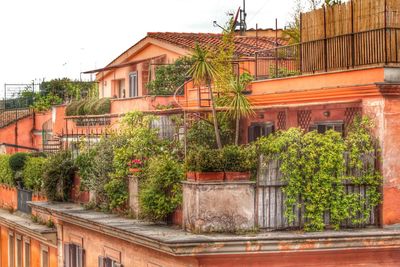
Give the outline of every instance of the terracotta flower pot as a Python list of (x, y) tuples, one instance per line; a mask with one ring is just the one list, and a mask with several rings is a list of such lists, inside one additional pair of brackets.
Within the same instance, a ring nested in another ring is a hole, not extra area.
[(196, 179), (197, 173), (195, 172), (187, 172), (186, 174), (187, 180), (192, 181), (196, 181)]
[(246, 181), (250, 180), (251, 175), (250, 172), (225, 172), (225, 177), (227, 181)]
[(196, 177), (197, 175), (197, 181), (202, 182), (202, 181), (204, 182), (223, 181), (224, 179), (225, 173), (223, 172), (197, 172)]
[(137, 168), (129, 168), (129, 170), (131, 173), (131, 174), (135, 175), (141, 171), (141, 169)]

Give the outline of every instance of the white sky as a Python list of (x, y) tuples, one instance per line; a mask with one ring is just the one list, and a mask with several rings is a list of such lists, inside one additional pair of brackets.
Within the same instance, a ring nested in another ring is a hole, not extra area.
[[(242, 5), (242, 0), (123, 0), (108, 1), (104, 0), (0, 0), (0, 99), (3, 95), (2, 91), (4, 83), (29, 83), (35, 80), (67, 77), (75, 79), (79, 79), (81, 71), (103, 67), (125, 50), (145, 36), (148, 31), (204, 32), (221, 32), (212, 26), (212, 22), (216, 20), (222, 25), (226, 20), (226, 11), (236, 11), (238, 7)], [(279, 27), (283, 27), (288, 20), (293, 9), (293, 0), (246, 0), (246, 7), (248, 28), (254, 27), (257, 22), (260, 28), (273, 28), (275, 17), (279, 22)], [(91, 76), (83, 76), (85, 80)]]

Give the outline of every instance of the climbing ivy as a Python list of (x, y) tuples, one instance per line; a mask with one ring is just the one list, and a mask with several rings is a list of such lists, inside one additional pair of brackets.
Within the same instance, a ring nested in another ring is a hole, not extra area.
[[(347, 138), (343, 139), (339, 133), (332, 130), (320, 135), (317, 131), (306, 133), (296, 127), (261, 139), (256, 143), (259, 150), (268, 160), (275, 159), (280, 161), (280, 170), (286, 185), (283, 190), (285, 194), (285, 215), (290, 223), (295, 219), (295, 208), (304, 208), (305, 223), (304, 231), (320, 231), (326, 228), (324, 216), (328, 212), (330, 216), (330, 226), (337, 230), (344, 221), (349, 219), (355, 224), (365, 223), (369, 218), (371, 209), (379, 203), (380, 195), (378, 188), (381, 182), (381, 176), (375, 169), (374, 164), (364, 158), (369, 156), (374, 160), (373, 154), (375, 150), (373, 138), (371, 134), (371, 122), (367, 119), (356, 119), (348, 134)], [(363, 184), (369, 186), (366, 198), (357, 193), (346, 193), (344, 184), (346, 180), (357, 185)], [(345, 158), (348, 153), (350, 166), (346, 169)], [(348, 173), (349, 168), (353, 171)]]

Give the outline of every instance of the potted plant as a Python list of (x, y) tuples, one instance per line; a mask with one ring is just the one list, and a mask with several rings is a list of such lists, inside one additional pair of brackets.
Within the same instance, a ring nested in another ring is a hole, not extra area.
[(186, 176), (187, 180), (192, 181), (196, 181), (196, 175), (198, 170), (197, 161), (197, 151), (193, 150), (189, 152), (186, 158)]
[(250, 166), (248, 158), (246, 152), (243, 147), (234, 145), (229, 146), (225, 146), (222, 151), (222, 156), (224, 164), (225, 178), (227, 181), (250, 180), (251, 173), (250, 172)]
[(195, 177), (196, 181), (205, 182), (219, 181), (223, 181), (224, 179), (223, 165), (220, 150), (200, 148), (190, 153), (193, 154), (189, 156), (188, 167), (188, 171), (187, 178), (193, 180), (193, 172), (195, 172)]
[(141, 169), (143, 166), (143, 161), (140, 159), (133, 159), (128, 163), (129, 169), (129, 171), (134, 175), (141, 171)]

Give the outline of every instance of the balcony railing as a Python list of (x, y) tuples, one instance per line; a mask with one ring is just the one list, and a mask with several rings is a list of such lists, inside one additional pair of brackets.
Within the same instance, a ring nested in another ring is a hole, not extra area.
[(358, 32), (290, 45), (262, 51), (259, 51), (255, 56), (255, 77), (258, 79), (266, 79), (279, 78), (307, 74), (311, 74), (342, 70), (368, 67), (369, 66), (400, 66), (400, 28), (382, 28), (362, 32)]

